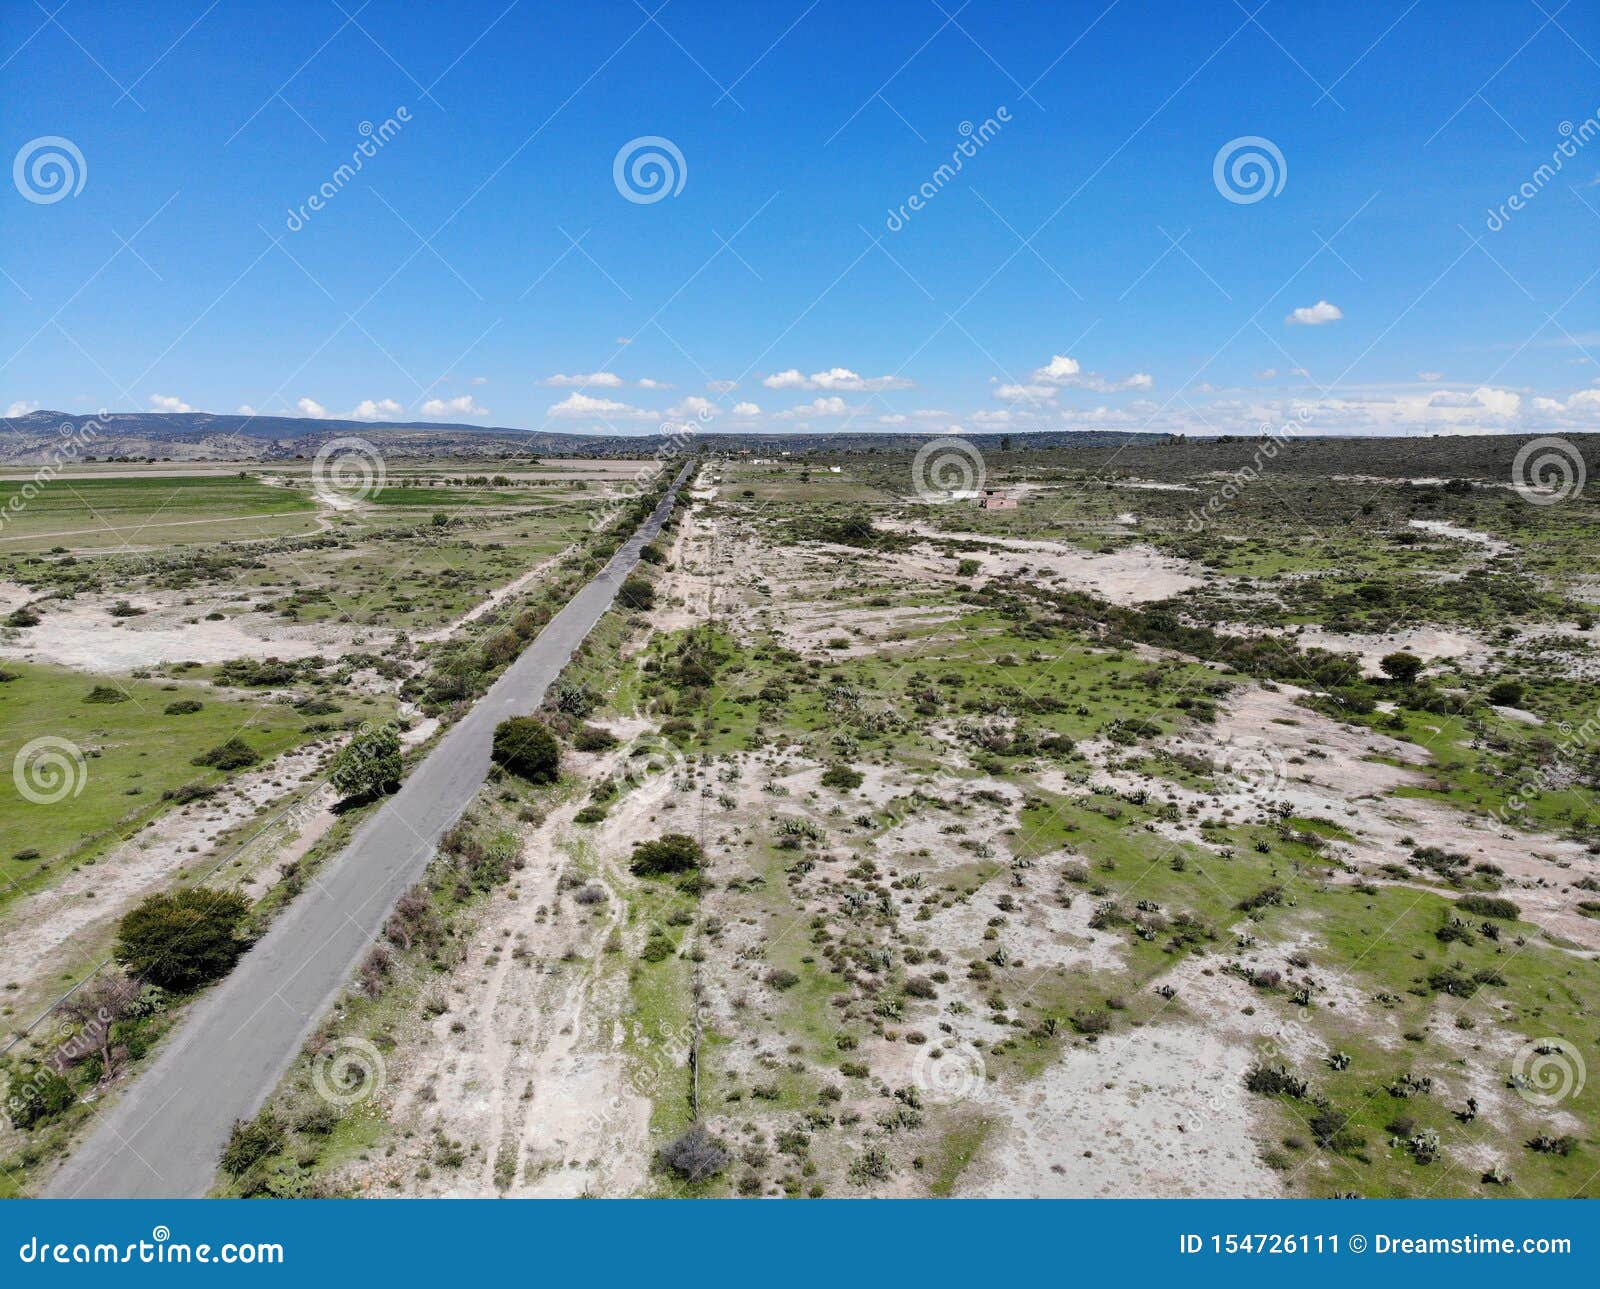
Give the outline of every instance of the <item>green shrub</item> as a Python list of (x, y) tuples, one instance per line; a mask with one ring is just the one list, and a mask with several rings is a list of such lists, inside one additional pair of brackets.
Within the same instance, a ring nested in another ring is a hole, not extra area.
[(607, 750), (617, 745), (618, 740), (610, 731), (596, 726), (583, 724), (572, 734), (572, 743), (577, 750), (585, 752), (598, 752)]
[(618, 602), (627, 609), (638, 611), (646, 611), (654, 607), (656, 598), (653, 584), (648, 578), (638, 575), (632, 575), (625, 580), (618, 594)]
[(8, 1114), (14, 1127), (20, 1130), (28, 1130), (59, 1115), (74, 1103), (76, 1095), (70, 1083), (53, 1070), (40, 1066), (13, 1075), (7, 1091), (6, 1104)]
[(118, 687), (106, 685), (97, 685), (84, 697), (83, 702), (93, 704), (115, 704), (129, 701), (130, 695)]
[(136, 978), (172, 991), (187, 991), (227, 973), (245, 947), (238, 931), (249, 908), (247, 899), (235, 892), (198, 887), (150, 896), (121, 919), (113, 956)]
[(251, 766), (259, 762), (261, 758), (259, 753), (239, 737), (233, 737), (226, 742), (193, 758), (191, 764), (226, 771), (230, 771)]
[(1497, 682), (1490, 689), (1488, 695), (1490, 703), (1500, 706), (1519, 707), (1524, 697), (1524, 685), (1519, 681), (1507, 679)]
[(1304, 1099), (1308, 1094), (1307, 1081), (1296, 1076), (1283, 1065), (1256, 1064), (1247, 1071), (1244, 1082), (1247, 1090), (1262, 1095), (1286, 1095), (1296, 1099)]
[(512, 717), (497, 726), (494, 734), (492, 760), (509, 772), (534, 783), (554, 783), (560, 776), (560, 748), (553, 734), (542, 722), (533, 717)]
[(658, 839), (635, 843), (630, 861), (630, 871), (639, 876), (652, 876), (692, 871), (698, 869), (703, 859), (703, 852), (698, 842), (683, 834), (667, 834)]
[(821, 785), (844, 791), (851, 791), (860, 786), (864, 778), (862, 773), (846, 765), (836, 764), (828, 767), (821, 776)]
[(642, 960), (653, 963), (660, 962), (676, 953), (676, 947), (671, 938), (658, 927), (652, 929), (640, 954)]
[(330, 771), (329, 781), (342, 798), (374, 797), (399, 782), (403, 769), (399, 738), (395, 730), (386, 725), (363, 727), (337, 755)]
[(1486, 895), (1473, 893), (1461, 896), (1457, 901), (1457, 908), (1479, 916), (1509, 920), (1517, 920), (1520, 916), (1520, 908), (1513, 900)]
[(233, 1177), (240, 1176), (261, 1160), (280, 1151), (284, 1146), (285, 1134), (283, 1125), (270, 1110), (264, 1110), (252, 1121), (239, 1120), (235, 1122), (221, 1160), (221, 1169)]
[(176, 716), (195, 714), (203, 709), (203, 703), (198, 700), (190, 699), (185, 699), (173, 702), (167, 705), (164, 710), (164, 715)]

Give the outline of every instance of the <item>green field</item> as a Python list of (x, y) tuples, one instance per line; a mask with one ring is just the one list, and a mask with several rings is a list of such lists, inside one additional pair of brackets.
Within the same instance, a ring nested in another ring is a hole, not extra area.
[(60, 546), (75, 550), (171, 545), (280, 536), (314, 529), (316, 506), (305, 494), (267, 485), (252, 477), (175, 476), (171, 477), (85, 478), (59, 477), (39, 487), (22, 481), (0, 481), (0, 513), (6, 520), (0, 531), (0, 556)]
[[(190, 763), (195, 757), (237, 736), (259, 754), (263, 763), (319, 734), (306, 730), (313, 720), (287, 703), (196, 684), (95, 676), (60, 668), (7, 664), (3, 671), (12, 678), (0, 684), (0, 841), (0, 906), (56, 879), (68, 864), (90, 859), (172, 806), (162, 795), (190, 785), (217, 787), (232, 775)], [(64, 780), (29, 773), (17, 759), (24, 749), (39, 739), (60, 740)], [(380, 703), (342, 699), (336, 720), (365, 719), (383, 709)], [(184, 700), (199, 701), (200, 711), (182, 715), (165, 715), (168, 705)], [(28, 785), (49, 797), (65, 786), (69, 789), (59, 800), (36, 802), (22, 795)], [(97, 686), (126, 698), (112, 702), (85, 702)]]

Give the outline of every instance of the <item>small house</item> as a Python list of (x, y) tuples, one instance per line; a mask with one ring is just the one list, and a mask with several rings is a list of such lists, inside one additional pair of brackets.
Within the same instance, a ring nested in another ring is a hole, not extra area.
[(1001, 490), (997, 489), (984, 489), (979, 502), (980, 508), (987, 511), (992, 510), (1008, 510), (1018, 508), (1018, 501)]

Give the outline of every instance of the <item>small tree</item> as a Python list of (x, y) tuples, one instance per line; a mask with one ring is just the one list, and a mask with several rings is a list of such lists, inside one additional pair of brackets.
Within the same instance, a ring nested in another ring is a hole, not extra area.
[(682, 834), (668, 834), (658, 839), (636, 843), (630, 861), (630, 870), (637, 876), (651, 876), (684, 872), (698, 869), (703, 857), (702, 847), (694, 839)]
[(492, 760), (508, 771), (533, 783), (554, 783), (560, 776), (560, 747), (553, 734), (542, 722), (532, 717), (514, 717), (500, 723), (496, 728), (493, 740)]
[(172, 893), (152, 895), (127, 914), (120, 922), (114, 956), (134, 976), (172, 991), (187, 991), (227, 973), (245, 947), (238, 930), (250, 906), (246, 899), (235, 892), (196, 887)]
[(1494, 705), (1519, 707), (1524, 697), (1524, 685), (1519, 681), (1507, 678), (1496, 683), (1489, 689), (1489, 701)]
[(1380, 661), (1380, 668), (1387, 676), (1400, 683), (1409, 685), (1415, 681), (1425, 665), (1422, 659), (1408, 652), (1398, 651), (1385, 656)]
[(102, 973), (61, 1003), (61, 1012), (78, 1027), (76, 1050), (87, 1056), (89, 1043), (100, 1056), (102, 1081), (109, 1081), (115, 1076), (126, 1051), (113, 1043), (113, 1025), (140, 998), (140, 982), (120, 973)]
[(375, 796), (399, 781), (402, 771), (399, 736), (390, 725), (362, 727), (338, 755), (330, 771), (330, 783), (343, 798)]

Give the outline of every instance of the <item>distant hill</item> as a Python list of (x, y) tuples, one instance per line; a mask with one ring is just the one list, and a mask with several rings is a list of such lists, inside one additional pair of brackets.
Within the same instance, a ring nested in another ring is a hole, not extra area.
[[(670, 444), (672, 450), (746, 455), (844, 458), (909, 453), (937, 435), (924, 433), (697, 433), (688, 443), (660, 435), (585, 435), (459, 424), (368, 422), (349, 420), (184, 413), (119, 413), (102, 418), (39, 410), (22, 417), (0, 418), (0, 465), (36, 465), (58, 460), (62, 442), (78, 442), (77, 461), (151, 460), (265, 463), (310, 459), (326, 441), (347, 435), (363, 438), (391, 457), (511, 460), (533, 457), (646, 458)], [(1116, 431), (1054, 431), (964, 435), (992, 465), (1008, 472), (1065, 468), (1176, 480), (1198, 472), (1261, 469), (1256, 436), (1184, 437)], [(1277, 455), (1278, 468), (1335, 476), (1508, 478), (1517, 451), (1532, 435), (1298, 436)], [(1590, 461), (1600, 458), (1600, 435), (1570, 434), (1563, 436)], [(86, 425), (94, 430), (92, 439), (78, 440)]]
[[(461, 424), (405, 423), (201, 413), (112, 413), (103, 418), (40, 410), (20, 417), (0, 418), (0, 463), (31, 464), (51, 461), (61, 441), (79, 439), (87, 425), (94, 436), (80, 443), (78, 460), (136, 459), (278, 461), (313, 456), (322, 443), (341, 436), (358, 436), (395, 455), (423, 457), (646, 457), (669, 442), (664, 435), (614, 436), (570, 434)], [(692, 441), (705, 451), (796, 454), (904, 451), (937, 435), (925, 434), (839, 433), (753, 434), (702, 432)], [(1165, 435), (1098, 432), (966, 436), (976, 444), (996, 446), (1005, 438), (1018, 446), (1081, 446), (1164, 441)]]

